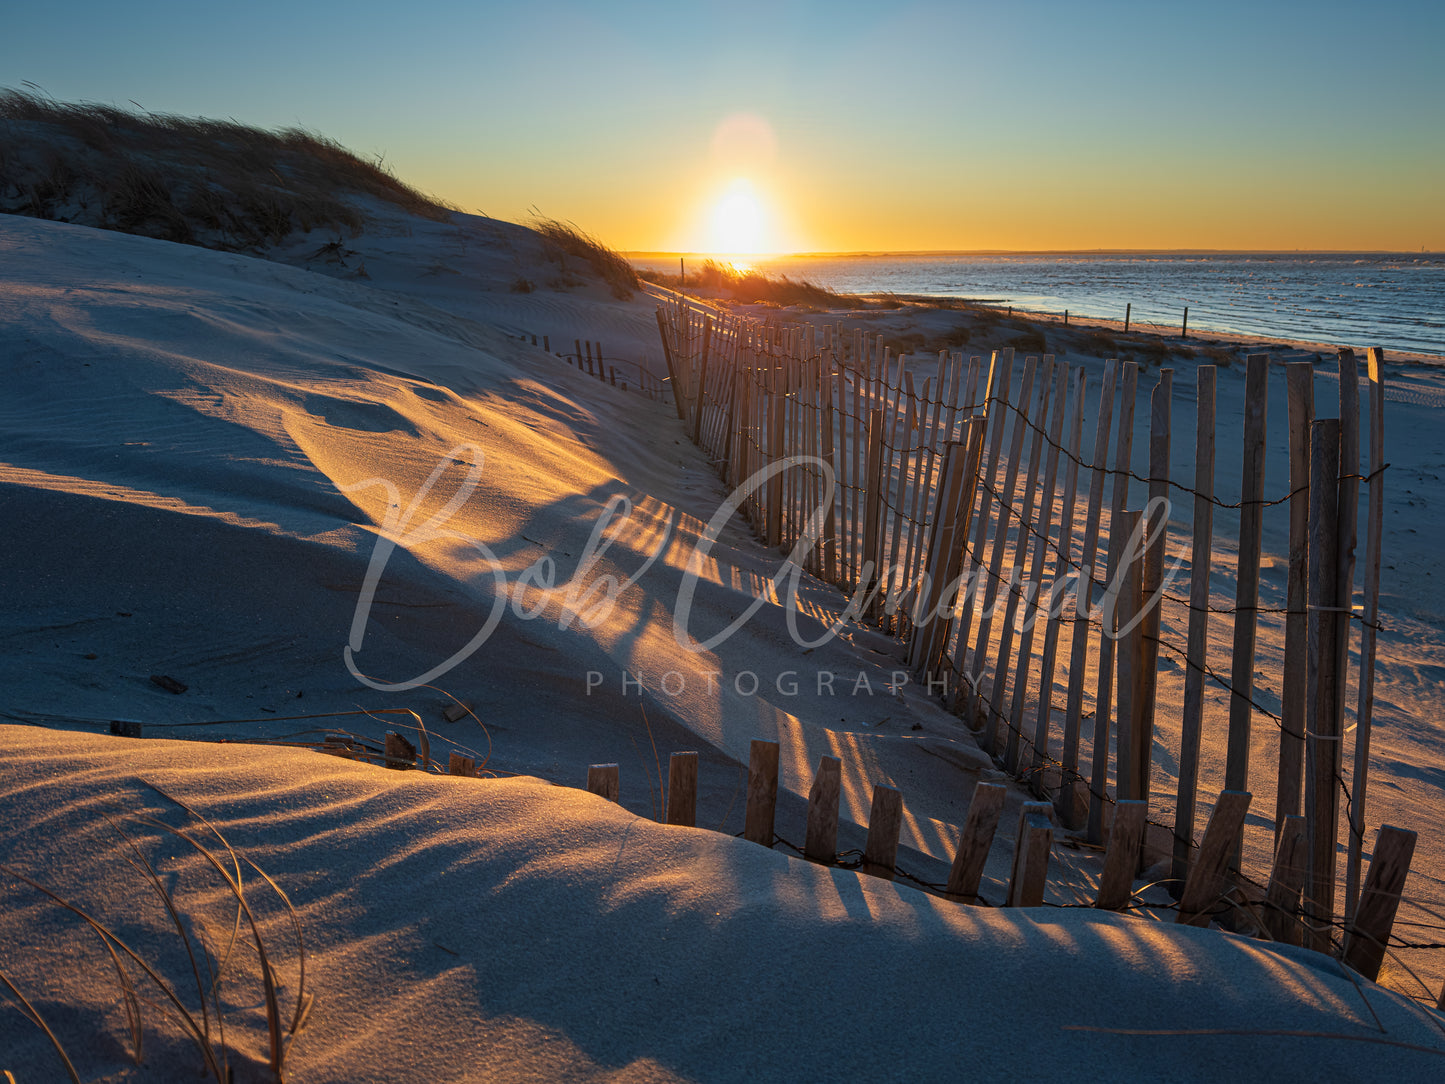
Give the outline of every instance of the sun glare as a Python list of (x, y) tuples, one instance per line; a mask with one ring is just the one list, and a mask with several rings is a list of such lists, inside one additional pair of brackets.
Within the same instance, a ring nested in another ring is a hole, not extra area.
[(767, 245), (767, 230), (764, 211), (750, 183), (741, 179), (734, 182), (715, 206), (712, 213), (709, 250), (721, 254), (747, 254), (761, 252)]

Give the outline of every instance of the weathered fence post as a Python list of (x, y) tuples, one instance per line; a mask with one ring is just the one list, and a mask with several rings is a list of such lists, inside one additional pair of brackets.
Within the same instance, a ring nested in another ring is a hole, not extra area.
[(1380, 828), (1364, 888), (1356, 914), (1347, 926), (1342, 955), (1343, 962), (1373, 981), (1378, 977), (1415, 848), (1417, 833), (1386, 825)]
[(980, 782), (975, 785), (945, 889), (946, 893), (968, 902), (976, 900), (981, 878), (1007, 792), (1004, 785)]
[(773, 844), (775, 812), (778, 788), (779, 742), (754, 739), (751, 743), (744, 838), (767, 847)]
[(1204, 834), (1198, 855), (1191, 868), (1181, 897), (1176, 922), (1183, 924), (1208, 927), (1213, 906), (1223, 898), (1230, 888), (1229, 869), (1252, 794), (1225, 789), (1219, 796)]
[(1197, 371), (1197, 413), (1189, 623), (1173, 851), (1172, 877), (1185, 879), (1191, 857), (1198, 781), (1204, 697), (1203, 681), (1207, 647), (1212, 549), (1215, 434), (1216, 367), (1201, 365)]
[(1373, 709), (1376, 636), (1379, 614), (1379, 589), (1383, 516), (1383, 410), (1384, 396), (1383, 371), (1384, 353), (1378, 348), (1371, 348), (1368, 355), (1370, 433), (1369, 438), (1369, 497), (1362, 625), (1352, 783), (1351, 820), (1347, 863), (1346, 916), (1354, 915), (1365, 822), (1365, 809)]
[(837, 757), (822, 755), (809, 794), (804, 853), (805, 857), (815, 861), (831, 863), (835, 860), (841, 784), (841, 762)]
[[(1089, 807), (1086, 829), (1088, 840), (1096, 843), (1103, 842), (1103, 805), (1106, 797), (1111, 708), (1113, 700), (1113, 678), (1116, 643), (1114, 637), (1114, 603), (1106, 597), (1099, 644)], [(1132, 531), (1124, 532), (1121, 522), (1128, 495), (1132, 453), (1133, 425), (1139, 365), (1131, 361), (1124, 364), (1114, 463), (1114, 486), (1111, 497), (1106, 579), (1112, 589), (1118, 578), (1119, 566)], [(1070, 713), (1074, 711), (1075, 700), (1071, 676)], [(1082, 699), (1082, 683), (1078, 695)]]
[(1289, 815), (1300, 813), (1304, 758), (1304, 735), (1307, 728), (1308, 615), (1307, 606), (1309, 537), (1310, 427), (1314, 419), (1313, 366), (1311, 362), (1291, 362), (1286, 365), (1289, 435), (1289, 500), (1290, 532), (1285, 629), (1284, 671), (1282, 677), (1280, 739), (1276, 812), (1276, 833)]
[(599, 795), (612, 802), (618, 802), (620, 787), (619, 764), (591, 764), (588, 769), (587, 791)]
[(1142, 841), (1146, 823), (1147, 803), (1143, 801), (1123, 800), (1116, 803), (1095, 908), (1118, 911), (1125, 906), (1132, 895), (1134, 878), (1138, 869)]
[(890, 786), (879, 784), (874, 786), (861, 872), (892, 881), (896, 868), (896, 855), (901, 830), (903, 805), (901, 792)]
[(1275, 858), (1266, 893), (1263, 919), (1267, 931), (1275, 941), (1297, 946), (1302, 942), (1299, 918), (1300, 898), (1306, 872), (1307, 827), (1304, 816), (1288, 813), (1278, 828)]
[(1308, 896), (1305, 911), (1311, 925), (1306, 947), (1329, 952), (1334, 911), (1339, 794), (1337, 784), (1342, 759), (1336, 681), (1338, 535), (1339, 419), (1316, 420), (1311, 427), (1310, 540), (1309, 571), (1309, 659), (1314, 666), (1310, 676), (1305, 785), (1309, 838)]
[[(1253, 691), (1264, 492), (1266, 423), (1269, 356), (1257, 353), (1247, 357), (1245, 416), (1240, 516), (1229, 722), (1224, 787), (1241, 792), (1247, 789), (1253, 710)], [(1235, 841), (1231, 861), (1237, 869), (1242, 839)]]
[(679, 420), (685, 420), (683, 399), (677, 366), (673, 354), (671, 341), (668, 332), (668, 325), (662, 309), (660, 306), (656, 311), (656, 316), (672, 393), (674, 404)]
[(668, 778), (666, 824), (673, 825), (696, 826), (696, 809), (698, 753), (693, 751), (671, 753)]
[(1021, 806), (1017, 830), (1015, 850), (1006, 906), (1015, 907), (1031, 907), (1041, 905), (1046, 882), (1052, 839), (1052, 804), (1045, 802), (1026, 802)]
[(1117, 664), (1116, 777), (1117, 795), (1120, 800), (1145, 800), (1139, 769), (1142, 741), (1142, 731), (1137, 673), (1140, 664), (1142, 635), (1143, 577), (1146, 554), (1129, 541), (1142, 532), (1144, 525), (1143, 512), (1126, 510), (1120, 514), (1117, 525), (1125, 541), (1119, 574), (1121, 590), (1115, 601), (1118, 641), (1115, 645)]

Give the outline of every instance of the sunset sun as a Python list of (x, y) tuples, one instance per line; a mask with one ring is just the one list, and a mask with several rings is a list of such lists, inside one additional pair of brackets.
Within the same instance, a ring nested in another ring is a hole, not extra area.
[(748, 181), (740, 179), (732, 183), (713, 209), (710, 222), (709, 249), (717, 253), (738, 254), (757, 253), (769, 247), (766, 214), (752, 186)]

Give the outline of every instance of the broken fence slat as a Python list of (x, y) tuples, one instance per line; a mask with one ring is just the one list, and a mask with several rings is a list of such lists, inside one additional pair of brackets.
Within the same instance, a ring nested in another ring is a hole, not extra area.
[(1099, 890), (1095, 904), (1096, 908), (1116, 911), (1122, 909), (1130, 899), (1137, 870), (1147, 811), (1147, 801), (1127, 800), (1116, 803)]
[(810, 790), (804, 851), (805, 857), (815, 861), (831, 863), (835, 860), (841, 783), (841, 761), (835, 757), (823, 754)]
[(896, 856), (902, 824), (903, 802), (901, 792), (890, 786), (879, 784), (874, 787), (861, 871), (865, 873), (891, 880), (896, 870)]
[(1219, 796), (1202, 839), (1199, 851), (1191, 867), (1180, 902), (1177, 923), (1208, 927), (1213, 907), (1229, 888), (1227, 869), (1238, 841), (1252, 796), (1249, 792), (1225, 790)]
[(1029, 907), (1041, 905), (1047, 876), (1053, 826), (1052, 818), (1053, 806), (1048, 802), (1026, 802), (1021, 806), (1020, 811), (1013, 864), (1008, 893), (1007, 907)]
[(694, 827), (696, 823), (696, 809), (698, 753), (694, 751), (673, 752), (670, 757), (668, 781), (666, 824)]
[(604, 798), (609, 801), (617, 802), (620, 790), (620, 776), (619, 765), (615, 763), (597, 764), (588, 766), (587, 790)]
[(1264, 916), (1265, 928), (1273, 940), (1286, 944), (1299, 945), (1303, 937), (1298, 917), (1302, 889), (1306, 872), (1307, 827), (1305, 817), (1299, 814), (1286, 814), (1280, 827), (1275, 859), (1266, 893)]
[(946, 892), (967, 902), (974, 902), (977, 898), (979, 885), (1006, 796), (1006, 787), (1000, 784), (979, 782), (975, 787), (962, 830), (946, 887)]
[(1372, 981), (1377, 978), (1407, 878), (1417, 839), (1416, 832), (1384, 824), (1379, 830), (1373, 854), (1354, 920), (1347, 929), (1342, 956), (1345, 963)]
[(773, 843), (775, 814), (778, 789), (779, 743), (754, 739), (751, 743), (744, 838), (769, 848)]

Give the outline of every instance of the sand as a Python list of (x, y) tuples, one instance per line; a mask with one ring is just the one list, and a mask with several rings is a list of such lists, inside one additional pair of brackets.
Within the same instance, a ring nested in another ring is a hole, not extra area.
[[(1045, 909), (1020, 913), (958, 907), (907, 887), (820, 868), (738, 841), (748, 743), (760, 737), (783, 745), (779, 835), (801, 842), (803, 800), (819, 755), (843, 758), (843, 847), (859, 845), (874, 782), (899, 786), (907, 803), (901, 868), (940, 881), (975, 782), (1001, 778), (962, 725), (912, 685), (896, 688), (901, 645), (855, 624), (804, 656), (790, 635), (778, 559), (733, 524), (700, 559), (696, 541), (727, 495), (666, 404), (598, 383), (529, 341), (604, 340), (608, 354), (658, 364), (652, 297), (618, 302), (597, 282), (570, 287), (529, 232), (486, 220), (406, 221), (378, 217), (339, 265), (304, 239), (264, 260), (0, 215), (0, 511), (5, 527), (3, 658), (5, 745), (3, 860), (153, 930), (146, 887), (121, 861), (100, 809), (164, 808), (136, 779), (181, 791), (293, 895), (311, 944), (318, 1005), (292, 1056), (295, 1080), (954, 1077), (960, 1059), (985, 1071), (1034, 1072), (1043, 1041), (1094, 1076), (1212, 1079), (1243, 1070), (1419, 1077), (1439, 1057), (1366, 1041), (1237, 1036), (1239, 1028), (1381, 1036), (1361, 997), (1380, 1014), (1389, 1040), (1445, 1050), (1438, 1021), (1398, 995), (1368, 984), (1364, 995), (1328, 961), (1225, 935), (1059, 906), (1090, 898), (1098, 856), (1057, 846)], [(1422, 832), (1410, 892), (1440, 900), (1440, 612), (1430, 567), (1430, 497), (1392, 512), (1374, 793), (1379, 814)], [(64, 914), (7, 881), (0, 964), (85, 1054), (88, 1079), (160, 1079), (197, 1060), (173, 1025), (159, 1024), (145, 1071), (128, 1070), (108, 966)], [(473, 782), (391, 772), (301, 750), (170, 742), (175, 737), (314, 741), (329, 726), (377, 740), (397, 716), (300, 716), (404, 707), (423, 716), (434, 757), (460, 748), (508, 778)], [(1445, 392), (1425, 373), (1391, 407), (1393, 471), (1433, 475), (1429, 435)], [(701, 750), (699, 831), (656, 826), (658, 765), (683, 748)], [(0, 1060), (23, 1080), (55, 1077), (50, 1044), (10, 1009)], [(813, 638), (841, 614), (844, 599), (805, 576), (796, 612)], [(622, 764), (621, 808), (573, 790), (597, 761)], [(263, 1059), (254, 983), (235, 1003), (248, 1073)], [(1012, 789), (983, 896), (1000, 900), (1019, 788)], [(1072, 1026), (1231, 1031), (1187, 1038), (1067, 1031)], [(449, 694), (473, 702), (479, 721), (442, 722)], [(102, 735), (115, 718), (142, 720), (140, 741)], [(756, 604), (743, 628), (705, 651), (695, 647)], [(609, 507), (632, 510), (605, 538), (593, 538)], [(1241, 375), (1223, 373), (1221, 416)], [(688, 640), (673, 625), (686, 596)]]

